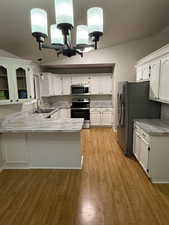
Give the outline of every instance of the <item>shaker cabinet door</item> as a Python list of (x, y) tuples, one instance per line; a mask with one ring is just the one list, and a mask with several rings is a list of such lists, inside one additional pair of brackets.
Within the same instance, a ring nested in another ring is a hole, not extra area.
[(150, 65), (149, 64), (145, 64), (144, 66), (143, 64), (142, 72), (142, 76), (143, 80), (149, 80), (150, 74)]
[(111, 126), (112, 124), (112, 110), (110, 109), (106, 109), (104, 110), (103, 110), (101, 115), (102, 125), (105, 126)]
[(160, 60), (157, 60), (151, 63), (150, 83), (150, 98), (153, 99), (158, 99), (159, 97), (159, 86), (160, 70)]
[(63, 75), (62, 78), (62, 94), (65, 95), (70, 95), (71, 93), (71, 76)]
[(11, 103), (9, 102), (13, 103), (15, 98), (15, 89), (13, 83), (13, 74), (12, 67), (7, 64), (6, 63), (1, 61), (0, 64), (0, 104)]
[(139, 155), (140, 160), (139, 160), (141, 165), (142, 165), (143, 168), (145, 172), (149, 172), (147, 171), (148, 167), (148, 162), (149, 148), (149, 144), (142, 138), (141, 137), (140, 148), (140, 157)]
[(140, 66), (136, 68), (136, 80), (139, 81), (143, 80), (142, 71), (142, 67)]
[(140, 161), (140, 149), (141, 147), (140, 143), (141, 143), (140, 139), (141, 139), (139, 134), (135, 131), (134, 136), (133, 144), (134, 144), (133, 148), (133, 152), (137, 160)]
[(161, 67), (160, 80), (159, 95), (160, 100), (165, 102), (169, 102), (169, 85), (168, 87), (169, 81), (169, 55), (167, 56), (162, 59), (161, 60)]

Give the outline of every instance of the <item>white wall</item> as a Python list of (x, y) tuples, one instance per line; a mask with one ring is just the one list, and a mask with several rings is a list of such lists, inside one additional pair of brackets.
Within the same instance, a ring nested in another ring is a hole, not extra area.
[(13, 54), (2, 49), (0, 49), (0, 57), (4, 57), (15, 58), (19, 58), (19, 57)]

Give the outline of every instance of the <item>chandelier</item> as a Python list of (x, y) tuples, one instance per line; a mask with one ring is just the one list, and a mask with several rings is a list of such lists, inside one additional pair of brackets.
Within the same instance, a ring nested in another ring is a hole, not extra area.
[(61, 54), (68, 57), (71, 57), (78, 54), (83, 58), (83, 53), (89, 50), (93, 49), (97, 49), (97, 44), (103, 34), (103, 9), (98, 7), (94, 7), (87, 10), (87, 25), (78, 25), (76, 29), (76, 43), (74, 46), (71, 42), (71, 32), (74, 27), (73, 6), (73, 0), (55, 0), (55, 8), (56, 24), (52, 24), (50, 27), (50, 40), (51, 44), (45, 44), (45, 40), (48, 36), (48, 30), (47, 13), (45, 10), (38, 8), (33, 8), (31, 11), (31, 20), (32, 34), (36, 39), (39, 46), (39, 50), (46, 49), (52, 49), (56, 51), (58, 56)]

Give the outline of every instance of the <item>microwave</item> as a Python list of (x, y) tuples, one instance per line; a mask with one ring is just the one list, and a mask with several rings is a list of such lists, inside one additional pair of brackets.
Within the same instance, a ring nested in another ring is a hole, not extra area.
[(89, 93), (89, 87), (85, 85), (72, 85), (71, 88), (71, 94), (74, 95), (84, 95)]

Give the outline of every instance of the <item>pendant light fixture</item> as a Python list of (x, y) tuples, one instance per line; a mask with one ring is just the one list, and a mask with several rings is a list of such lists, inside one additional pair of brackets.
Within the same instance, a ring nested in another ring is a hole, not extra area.
[(32, 34), (36, 39), (39, 45), (39, 49), (42, 50), (42, 48), (51, 49), (56, 50), (58, 57), (61, 53), (65, 56), (69, 57), (73, 56), (77, 54), (83, 56), (83, 52), (87, 52), (91, 49), (97, 49), (97, 44), (103, 34), (103, 9), (97, 7), (91, 8), (87, 10), (87, 25), (78, 25), (76, 29), (76, 45), (71, 44), (71, 32), (74, 27), (73, 3), (73, 0), (55, 0), (55, 6), (56, 24), (52, 24), (50, 27), (50, 36), (51, 44), (44, 44), (45, 40), (48, 36), (48, 30), (47, 13), (44, 9), (35, 8), (31, 10), (31, 16)]

